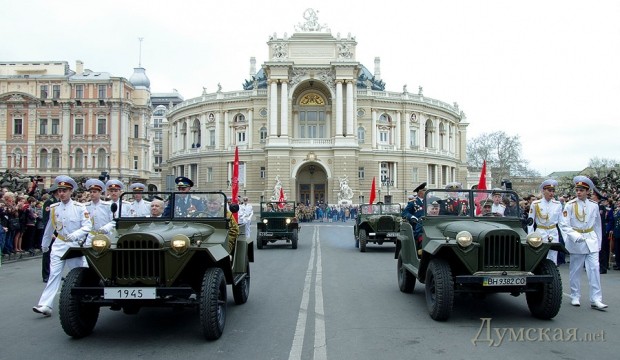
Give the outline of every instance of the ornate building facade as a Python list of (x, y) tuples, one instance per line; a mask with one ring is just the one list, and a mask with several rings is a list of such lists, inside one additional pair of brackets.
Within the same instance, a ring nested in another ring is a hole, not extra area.
[(77, 61), (75, 70), (71, 70), (67, 61), (43, 61), (39, 62), (0, 62), (0, 169), (15, 170), (23, 174), (42, 176), (49, 185), (58, 174), (66, 174), (76, 177), (97, 177), (103, 175), (121, 179), (127, 183), (131, 181), (146, 181), (150, 178), (152, 158), (150, 152), (148, 127), (151, 117), (149, 81), (141, 67), (134, 69), (134, 73), (129, 80), (103, 72), (96, 72), (86, 69), (81, 61)]
[[(220, 190), (230, 193), (234, 148), (239, 147), (240, 163), (239, 190), (255, 201), (272, 198), (275, 181), (281, 182), (287, 199), (312, 204), (320, 202), (335, 203), (343, 200), (353, 203), (367, 203), (372, 181), (375, 177), (379, 199), (406, 202), (407, 194), (421, 182), (427, 182), (429, 187), (441, 187), (453, 180), (468, 184), (466, 161), (466, 120), (456, 103), (452, 105), (424, 96), (421, 88), (415, 93), (409, 93), (405, 85), (402, 92), (386, 92), (380, 73), (380, 59), (375, 59), (374, 74), (356, 60), (356, 41), (354, 37), (333, 36), (329, 30), (318, 23), (314, 12), (309, 10), (303, 15), (307, 22), (299, 24), (294, 35), (279, 37), (275, 34), (268, 39), (268, 59), (257, 73), (255, 58), (250, 59), (251, 76), (240, 91), (223, 92), (220, 86), (215, 93), (204, 92), (201, 96), (183, 101), (168, 110), (163, 137), (164, 142), (162, 172), (177, 176), (184, 175), (193, 179), (197, 190)], [(341, 192), (343, 178), (350, 191), (344, 200)]]

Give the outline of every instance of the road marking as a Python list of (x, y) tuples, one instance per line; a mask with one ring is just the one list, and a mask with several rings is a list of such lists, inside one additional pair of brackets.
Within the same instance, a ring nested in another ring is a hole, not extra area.
[[(314, 285), (315, 283), (315, 315), (314, 320), (315, 324), (314, 339), (314, 359), (319, 360), (323, 360), (327, 359), (326, 352), (324, 312), (322, 286), (322, 275), (321, 252), (319, 238), (319, 231), (318, 227), (314, 226), (312, 245), (310, 258), (306, 274), (298, 318), (294, 337), (289, 355), (289, 360), (296, 360), (301, 359), (305, 334), (308, 311), (308, 307), (313, 274), (315, 274)], [(316, 274), (315, 271), (315, 256), (316, 258)]]

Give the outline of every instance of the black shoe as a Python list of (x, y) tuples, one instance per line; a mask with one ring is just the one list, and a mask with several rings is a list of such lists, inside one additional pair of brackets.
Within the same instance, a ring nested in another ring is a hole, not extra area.
[(48, 281), (47, 277), (46, 279), (45, 277), (43, 280), (44, 283), (47, 283)]
[(600, 269), (599, 273), (602, 274), (607, 274), (607, 270), (605, 269)]

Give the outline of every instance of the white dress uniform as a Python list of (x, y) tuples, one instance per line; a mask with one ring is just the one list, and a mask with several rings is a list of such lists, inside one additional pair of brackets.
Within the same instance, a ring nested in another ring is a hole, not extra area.
[(131, 213), (131, 208), (132, 204), (130, 202), (126, 201), (122, 201), (122, 210), (121, 207), (121, 201), (120, 199), (115, 202), (110, 200), (110, 204), (115, 203), (117, 204), (117, 209), (115, 213), (114, 211), (114, 217), (118, 219), (119, 215), (122, 217), (130, 217), (134, 216)]
[(75, 247), (79, 246), (78, 241), (86, 240), (87, 236), (92, 229), (92, 225), (88, 211), (84, 205), (70, 200), (66, 203), (61, 202), (53, 204), (50, 208), (50, 218), (46, 226), (42, 240), (42, 248), (49, 247), (53, 236), (56, 239), (52, 245), (50, 257), (50, 275), (46, 286), (41, 296), (38, 305), (52, 308), (54, 298), (61, 283), (61, 276), (65, 265), (70, 269), (77, 267), (88, 267), (85, 257), (78, 257), (65, 260), (60, 259), (70, 247)]
[(133, 201), (130, 206), (130, 214), (131, 216), (140, 217), (145, 217), (150, 216), (150, 207), (151, 203), (142, 199), (139, 201)]
[[(562, 204), (558, 201), (552, 198), (549, 202), (545, 198), (532, 202), (530, 209), (528, 218), (533, 219), (532, 225), (528, 225), (528, 234), (534, 233), (534, 224), (536, 224), (536, 230), (542, 237), (543, 241), (547, 241), (550, 240), (555, 243), (559, 243), (559, 235), (557, 225), (559, 222), (562, 215)], [(558, 252), (555, 250), (549, 250), (547, 258), (553, 261), (557, 266), (557, 258)]]
[(90, 244), (93, 236), (98, 233), (106, 234), (113, 230), (115, 226), (113, 219), (113, 215), (110, 207), (111, 203), (107, 201), (100, 201), (96, 203), (91, 201), (84, 204), (88, 210), (91, 220), (93, 226), (87, 241), (88, 244)]
[(254, 214), (252, 205), (251, 205), (247, 203), (243, 203), (245, 204), (240, 204), (239, 213), (239, 223), (244, 225), (246, 238), (249, 239), (251, 235), (251, 224), (252, 218)]
[(493, 203), (492, 206), (491, 212), (494, 213), (501, 214), (503, 217), (506, 208), (504, 204), (500, 203), (497, 204)]
[(572, 305), (577, 305), (580, 297), (581, 288), (580, 283), (581, 271), (585, 265), (590, 287), (590, 300), (594, 307), (595, 302), (602, 303), (602, 292), (600, 283), (599, 264), (599, 252), (601, 245), (602, 238), (601, 221), (598, 204), (590, 200), (582, 201), (576, 198), (568, 202), (565, 207), (560, 222), (560, 229), (562, 232), (566, 248), (570, 253), (570, 264), (569, 268), (570, 276), (571, 297), (573, 301), (577, 301)]

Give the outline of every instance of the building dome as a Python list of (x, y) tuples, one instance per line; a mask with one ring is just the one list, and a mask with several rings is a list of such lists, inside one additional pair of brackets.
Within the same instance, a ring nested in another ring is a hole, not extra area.
[(138, 68), (134, 68), (134, 72), (130, 78), (129, 80), (136, 88), (140, 87), (144, 87), (148, 89), (150, 89), (150, 81), (145, 72), (145, 69), (141, 67), (136, 67)]

